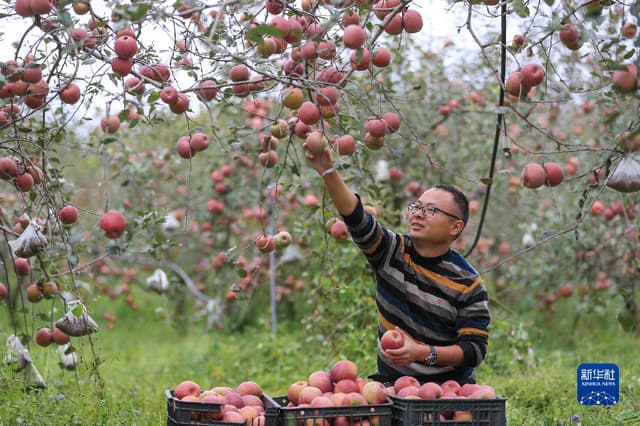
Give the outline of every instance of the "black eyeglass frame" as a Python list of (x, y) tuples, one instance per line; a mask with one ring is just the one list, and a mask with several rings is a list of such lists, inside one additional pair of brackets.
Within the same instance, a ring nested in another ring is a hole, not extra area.
[(411, 214), (418, 210), (419, 210), (426, 216), (434, 216), (438, 212), (446, 215), (453, 219), (462, 221), (462, 219), (457, 216), (435, 206), (430, 204), (426, 206), (416, 202), (412, 202), (407, 205), (407, 211)]

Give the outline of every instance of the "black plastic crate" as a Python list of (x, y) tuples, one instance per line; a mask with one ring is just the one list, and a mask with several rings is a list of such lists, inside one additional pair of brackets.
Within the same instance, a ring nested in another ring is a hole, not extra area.
[(278, 421), (277, 426), (334, 426), (338, 420), (338, 425), (352, 425), (391, 426), (392, 404), (389, 399), (387, 403), (346, 406), (322, 407), (286, 407), (289, 402), (287, 396), (281, 396), (277, 397), (273, 397), (274, 403), (280, 407), (278, 410)]
[[(208, 403), (196, 401), (183, 401), (173, 396), (173, 390), (166, 390), (165, 392), (167, 399), (167, 426), (192, 426), (207, 425), (230, 426), (236, 426), (246, 424), (244, 423), (236, 423), (224, 422), (220, 420), (214, 420), (211, 415), (222, 411), (223, 404), (215, 403)], [(277, 426), (278, 407), (272, 398), (267, 395), (263, 395), (262, 398), (265, 410), (265, 423), (253, 422), (246, 426)]]
[[(394, 426), (400, 426), (465, 425), (506, 426), (506, 412), (505, 407), (506, 399), (500, 397), (492, 399), (410, 399), (390, 396), (392, 403), (392, 414)], [(450, 419), (442, 420), (440, 416), (449, 414), (457, 411), (469, 411), (472, 419), (463, 421), (457, 421)]]

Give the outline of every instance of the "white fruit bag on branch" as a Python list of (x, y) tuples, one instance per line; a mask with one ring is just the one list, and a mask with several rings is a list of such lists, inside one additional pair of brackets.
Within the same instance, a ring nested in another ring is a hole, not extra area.
[(160, 269), (156, 269), (151, 276), (146, 279), (147, 288), (157, 293), (161, 294), (166, 292), (169, 288), (169, 282), (166, 273)]
[(69, 303), (76, 306), (69, 309), (69, 311), (60, 319), (56, 321), (56, 325), (60, 330), (73, 337), (78, 337), (87, 335), (95, 332), (99, 330), (99, 328), (97, 324), (88, 313), (85, 306), (77, 300)]
[(6, 353), (3, 361), (5, 365), (15, 365), (18, 371), (22, 370), (28, 366), (32, 361), (28, 350), (24, 349), (18, 337), (14, 335), (10, 335), (7, 339), (6, 345), (7, 347), (7, 353)]
[(37, 224), (34, 220), (30, 220), (29, 224), (27, 227), (17, 239), (8, 242), (8, 243), (16, 257), (28, 258), (34, 256), (44, 249), (45, 249), (48, 244), (46, 237), (41, 232), (41, 226)]
[(164, 222), (162, 223), (161, 228), (164, 232), (168, 233), (172, 233), (178, 230), (180, 226), (180, 222), (173, 213), (169, 213), (165, 218)]
[(57, 350), (60, 358), (60, 366), (67, 370), (75, 370), (78, 363), (78, 357), (70, 343), (65, 343), (67, 344), (57, 346)]
[(24, 371), (24, 379), (25, 383), (29, 386), (38, 388), (42, 388), (46, 387), (45, 381), (33, 363), (29, 363)]
[(17, 371), (24, 371), (24, 381), (29, 386), (40, 388), (46, 387), (46, 385), (43, 378), (33, 363), (28, 350), (23, 347), (18, 337), (14, 335), (10, 335), (7, 340), (7, 352), (4, 359), (4, 365), (14, 365), (17, 367)]
[(614, 171), (607, 179), (606, 185), (618, 191), (628, 193), (638, 191), (640, 190), (640, 162), (633, 154), (629, 153), (623, 157)]

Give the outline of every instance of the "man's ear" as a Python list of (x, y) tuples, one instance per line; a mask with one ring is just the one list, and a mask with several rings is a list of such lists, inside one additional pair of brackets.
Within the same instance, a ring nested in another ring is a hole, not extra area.
[(453, 224), (451, 230), (455, 238), (457, 238), (463, 230), (465, 226), (464, 222), (461, 220), (456, 220)]

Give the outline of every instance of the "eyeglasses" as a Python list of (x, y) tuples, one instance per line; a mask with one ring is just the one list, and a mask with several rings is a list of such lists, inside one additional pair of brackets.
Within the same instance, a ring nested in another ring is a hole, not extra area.
[(428, 216), (434, 216), (438, 212), (457, 220), (463, 220), (458, 217), (433, 205), (422, 205), (418, 203), (414, 202), (407, 205), (407, 210), (409, 214), (417, 213), (417, 211), (421, 211), (423, 215)]

